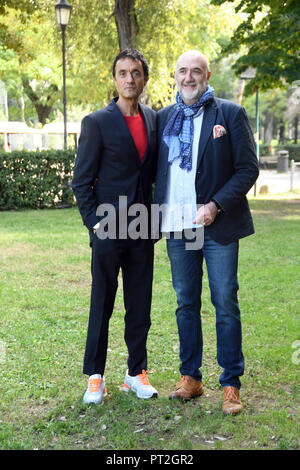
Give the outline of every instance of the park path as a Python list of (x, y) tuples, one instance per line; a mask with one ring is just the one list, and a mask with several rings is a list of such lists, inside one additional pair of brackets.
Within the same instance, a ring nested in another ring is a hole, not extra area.
[[(289, 171), (285, 173), (278, 173), (276, 169), (272, 170), (260, 169), (260, 173), (258, 179), (256, 183), (256, 187), (257, 195), (260, 194), (260, 190), (263, 191), (262, 186), (268, 186), (268, 194), (273, 194), (284, 193), (290, 191), (291, 187), (291, 172)], [(300, 191), (300, 168), (297, 168), (296, 173), (295, 171), (293, 182), (293, 186), (294, 190)], [(253, 196), (254, 192), (254, 187), (252, 187), (248, 194)]]

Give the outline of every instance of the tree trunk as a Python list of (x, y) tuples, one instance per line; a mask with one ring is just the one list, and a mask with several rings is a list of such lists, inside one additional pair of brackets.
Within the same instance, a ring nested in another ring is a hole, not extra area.
[(46, 123), (50, 115), (52, 110), (52, 106), (48, 106), (44, 105), (35, 104), (35, 108), (38, 116), (38, 121), (44, 126)]
[(298, 130), (299, 118), (297, 115), (294, 119), (294, 143), (297, 144), (298, 142)]
[(243, 96), (245, 85), (245, 80), (239, 78), (237, 89), (237, 93), (236, 102), (241, 105)]
[(6, 120), (9, 121), (9, 115), (8, 100), (8, 96), (5, 84), (0, 80), (0, 91), (2, 95), (3, 99), (3, 109), (4, 115)]
[(41, 98), (37, 95), (30, 85), (29, 80), (23, 76), (22, 79), (23, 84), (23, 88), (25, 93), (31, 101), (35, 108), (37, 113), (39, 122), (43, 125), (45, 125), (46, 121), (49, 117), (53, 107), (53, 105), (57, 99), (58, 87), (55, 85), (50, 85), (47, 91), (47, 95), (46, 99), (42, 102)]
[(120, 51), (130, 47), (136, 47), (136, 38), (138, 30), (137, 18), (134, 9), (135, 4), (135, 0), (115, 0), (115, 6), (113, 14), (114, 15), (118, 33), (119, 45)]
[(21, 119), (24, 123), (25, 121), (25, 104), (23, 95), (21, 95), (19, 99), (19, 101), (21, 112)]
[(278, 141), (279, 145), (282, 144), (286, 143), (285, 142), (284, 129), (284, 124), (282, 120), (279, 125), (279, 136)]
[(270, 115), (267, 122), (267, 126), (265, 130), (265, 143), (270, 146), (273, 135), (274, 119), (274, 115)]

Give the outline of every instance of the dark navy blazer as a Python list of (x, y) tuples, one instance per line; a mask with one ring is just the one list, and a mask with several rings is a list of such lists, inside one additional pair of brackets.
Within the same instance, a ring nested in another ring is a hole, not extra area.
[(152, 193), (152, 183), (154, 179), (156, 168), (156, 113), (148, 107), (141, 104), (139, 105), (145, 124), (147, 135), (147, 147), (144, 157), (141, 163), (133, 138), (126, 122), (114, 99), (107, 107), (90, 114), (82, 120), (81, 131), (74, 171), (72, 186), (83, 221), (91, 232), (100, 219), (96, 214), (97, 207), (102, 203), (112, 204), (118, 209), (119, 196), (127, 196), (128, 206), (137, 202), (143, 202), (146, 206), (150, 206)]
[[(206, 204), (213, 199), (222, 207), (222, 212), (217, 215), (213, 224), (205, 228), (208, 234), (216, 241), (221, 244), (227, 244), (254, 233), (254, 227), (246, 195), (256, 181), (259, 173), (254, 138), (244, 108), (237, 104), (223, 99), (215, 98), (205, 109), (200, 137), (195, 184), (197, 204)], [(165, 203), (167, 184), (168, 162), (168, 146), (163, 142), (162, 134), (167, 122), (176, 105), (171, 105), (159, 111), (157, 115), (158, 129), (158, 158), (156, 179), (155, 204), (161, 204)], [(222, 125), (227, 133), (218, 138), (213, 139), (213, 129), (215, 125)]]

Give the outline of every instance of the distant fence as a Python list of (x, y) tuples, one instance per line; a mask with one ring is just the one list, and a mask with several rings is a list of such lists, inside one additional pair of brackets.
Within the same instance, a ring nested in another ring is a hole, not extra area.
[[(0, 121), (0, 141), (4, 151), (28, 149), (26, 150), (46, 149), (51, 148), (60, 149), (64, 149), (64, 127), (63, 123), (57, 122), (50, 123), (45, 125), (40, 129), (29, 127), (25, 122), (9, 121)], [(79, 123), (67, 122), (68, 146), (72, 146), (72, 142), (74, 143), (74, 147), (77, 148), (78, 139), (80, 134), (81, 124)]]

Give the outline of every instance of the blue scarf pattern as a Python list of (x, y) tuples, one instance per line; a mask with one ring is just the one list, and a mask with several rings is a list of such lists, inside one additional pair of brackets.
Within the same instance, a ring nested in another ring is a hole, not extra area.
[[(180, 168), (189, 172), (192, 168), (192, 151), (194, 132), (194, 127), (193, 118), (204, 110), (204, 106), (213, 100), (214, 94), (214, 89), (208, 85), (207, 90), (202, 95), (197, 102), (189, 106), (184, 103), (179, 93), (177, 91), (175, 110), (165, 128), (163, 134), (163, 139), (169, 148), (169, 164), (171, 165), (176, 158), (181, 158)], [(179, 139), (179, 145), (174, 145), (173, 138)]]

